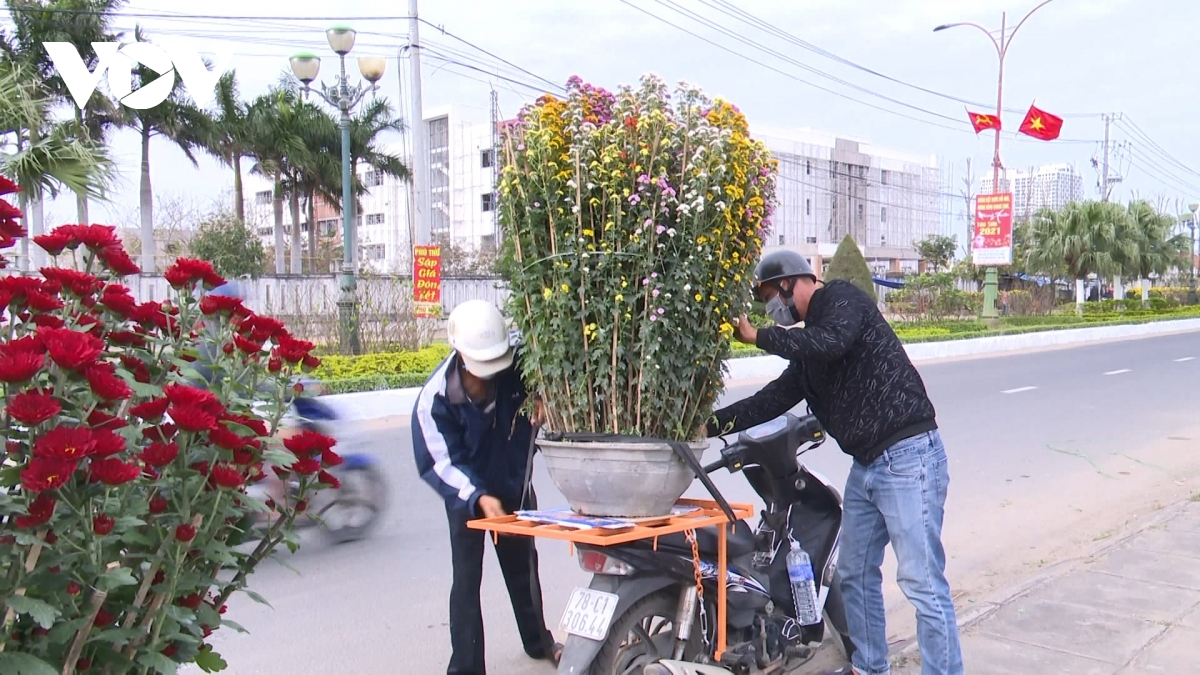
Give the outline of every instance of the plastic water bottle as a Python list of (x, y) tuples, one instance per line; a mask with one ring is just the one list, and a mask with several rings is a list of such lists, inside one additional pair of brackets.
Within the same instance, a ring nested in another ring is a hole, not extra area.
[(803, 550), (797, 541), (791, 540), (790, 545), (791, 549), (786, 558), (787, 569), (795, 605), (797, 623), (801, 625), (812, 625), (818, 623), (821, 618), (817, 606), (818, 598), (810, 556)]

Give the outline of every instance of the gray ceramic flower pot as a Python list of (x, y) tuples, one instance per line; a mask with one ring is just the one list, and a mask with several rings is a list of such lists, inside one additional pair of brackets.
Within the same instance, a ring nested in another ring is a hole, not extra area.
[[(589, 442), (537, 440), (551, 478), (575, 512), (588, 515), (616, 517), (651, 517), (667, 515), (695, 477), (694, 472), (664, 443)], [(707, 443), (691, 443), (690, 448), (699, 462)]]

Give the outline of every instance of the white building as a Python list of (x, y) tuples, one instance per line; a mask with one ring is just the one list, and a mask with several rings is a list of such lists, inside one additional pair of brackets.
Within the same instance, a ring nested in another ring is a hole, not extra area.
[(778, 204), (766, 249), (789, 248), (817, 261), (828, 261), (846, 234), (852, 235), (875, 273), (917, 271), (919, 260), (912, 244), (932, 234), (944, 234), (950, 230), (949, 190), (945, 188), (938, 157), (920, 156), (812, 130), (785, 130), (756, 126), (751, 130), (754, 137), (764, 142), (780, 162), (776, 187)]
[[(1084, 197), (1083, 178), (1074, 165), (1066, 163), (1058, 163), (1041, 166), (1027, 170), (1003, 171), (1000, 181), (1001, 192), (1011, 189), (1013, 194), (1014, 214), (1017, 219), (1028, 219), (1044, 208), (1056, 210), (1061, 208), (1071, 201), (1082, 201)], [(993, 179), (989, 176), (983, 179), (981, 185), (981, 194), (988, 194), (992, 192)]]
[[(425, 128), (428, 132), (430, 216), (431, 232), (435, 240), (452, 241), (466, 248), (496, 245), (498, 227), (494, 186), (497, 180), (493, 128), (485, 113), (469, 107), (447, 106), (426, 113)], [(410, 273), (414, 224), (411, 219), (409, 205), (413, 197), (410, 183), (385, 176), (365, 165), (359, 165), (357, 172), (368, 193), (359, 198), (361, 210), (357, 217), (360, 264), (362, 268), (384, 273)], [(247, 176), (247, 220), (256, 227), (265, 247), (274, 245), (274, 221), (271, 184), (260, 177)], [(316, 212), (318, 230), (323, 237), (341, 236), (341, 213), (336, 207), (318, 201)], [(412, 166), (407, 142), (388, 145), (390, 153), (403, 157), (407, 166)], [(291, 221), (289, 206), (285, 202), (283, 219), (286, 241), (290, 237)], [(303, 246), (308, 250), (307, 225), (303, 225), (305, 234)], [(306, 219), (306, 211), (302, 209), (301, 220)]]

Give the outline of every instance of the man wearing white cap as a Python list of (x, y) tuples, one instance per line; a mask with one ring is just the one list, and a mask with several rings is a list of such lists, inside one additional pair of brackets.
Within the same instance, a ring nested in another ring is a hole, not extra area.
[[(483, 620), (480, 601), (485, 533), (466, 527), (470, 519), (499, 516), (520, 509), (534, 431), (530, 419), (520, 411), (527, 398), (507, 325), (500, 311), (487, 301), (473, 300), (458, 305), (448, 319), (448, 336), (452, 351), (420, 391), (412, 417), (414, 455), (421, 477), (444, 498), (450, 530), (453, 576), (450, 600), (450, 625), (452, 654), (447, 674), (485, 675)], [(557, 659), (561, 651), (546, 628), (541, 605), (541, 591), (537, 571), (537, 557), (531, 537), (502, 536), (495, 542), (495, 551), (504, 576), (525, 651), (532, 659)]]

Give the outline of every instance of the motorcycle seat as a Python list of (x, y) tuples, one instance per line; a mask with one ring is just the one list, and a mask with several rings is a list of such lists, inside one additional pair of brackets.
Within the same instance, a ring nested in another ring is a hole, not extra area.
[[(732, 532), (727, 537), (728, 558), (733, 558), (753, 552), (756, 545), (754, 533), (744, 521), (737, 521)], [(716, 526), (697, 528), (696, 533), (699, 552), (707, 557), (716, 556), (718, 552), (718, 532)], [(684, 533), (677, 533), (663, 536), (659, 538), (659, 545), (682, 549), (690, 551), (690, 546)]]

